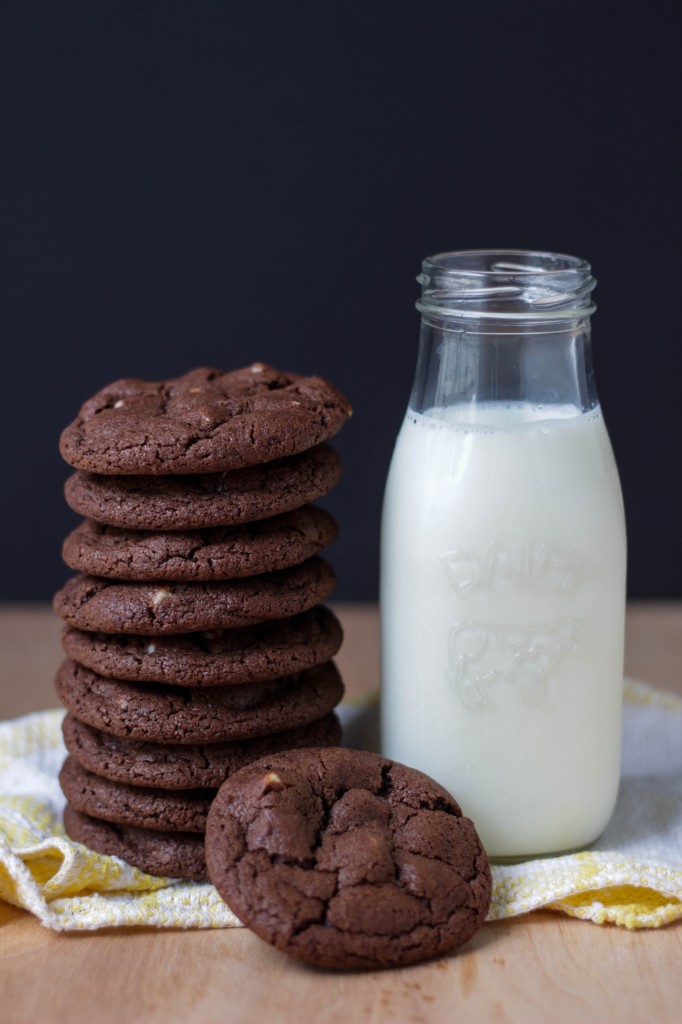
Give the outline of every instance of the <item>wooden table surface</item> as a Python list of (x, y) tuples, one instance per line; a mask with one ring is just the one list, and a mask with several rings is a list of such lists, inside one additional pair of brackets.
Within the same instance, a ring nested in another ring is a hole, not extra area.
[[(601, 927), (551, 912), (537, 912), (502, 923), (487, 923), (463, 950), (449, 958), (401, 970), (353, 974), (324, 972), (291, 961), (243, 929), (180, 932), (145, 929), (114, 929), (88, 934), (55, 934), (41, 927), (30, 915), (0, 903), (0, 1019), (4, 1024), (66, 1022), (226, 1022), (231, 1024), (369, 1021), (373, 1022), (532, 1022), (621, 1024), (647, 1021), (659, 1024), (682, 1020), (682, 922), (659, 930), (632, 932), (613, 926)], [(55, 705), (51, 680), (59, 660), (59, 624), (44, 606), (23, 605), (0, 609), (0, 719)], [(626, 672), (682, 695), (682, 604), (632, 605), (628, 613)], [(351, 694), (374, 688), (378, 680), (378, 616), (374, 606), (337, 606), (347, 637), (338, 662)]]

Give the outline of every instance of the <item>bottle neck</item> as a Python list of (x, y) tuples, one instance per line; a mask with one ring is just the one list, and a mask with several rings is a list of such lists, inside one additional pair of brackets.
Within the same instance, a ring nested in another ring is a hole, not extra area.
[(547, 419), (552, 417), (552, 405), (574, 405), (578, 412), (587, 412), (598, 404), (592, 359), (589, 317), (519, 327), (506, 322), (453, 320), (426, 314), (422, 319), (417, 367), (409, 406), (412, 411), (421, 412), (463, 403), (529, 403), (546, 411)]
[(422, 314), (419, 356), (410, 406), (416, 413), (463, 403), (529, 403), (552, 415), (552, 405), (574, 406), (581, 413), (598, 405), (590, 346), (590, 315), (594, 310), (591, 296), (595, 285), (588, 262), (578, 258), (559, 254), (513, 250), (474, 250), (439, 254), (425, 259), (418, 279), (423, 288), (418, 306)]

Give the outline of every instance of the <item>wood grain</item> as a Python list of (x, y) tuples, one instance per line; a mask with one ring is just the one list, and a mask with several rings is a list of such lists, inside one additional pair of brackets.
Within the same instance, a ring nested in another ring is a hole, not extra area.
[[(44, 929), (29, 915), (0, 902), (0, 1018), (4, 1024), (36, 1024), (133, 1021), (193, 1024), (228, 1021), (232, 1024), (296, 1022), (335, 1024), (351, 1021), (480, 1024), (488, 1021), (565, 1024), (639, 1024), (647, 1019), (662, 1024), (680, 1021), (682, 944), (681, 924), (656, 931), (632, 932), (610, 926), (600, 927), (546, 911), (484, 927), (465, 949), (447, 959), (398, 971), (337, 974), (308, 968), (289, 960), (244, 930), (176, 932), (147, 929), (113, 929), (93, 934), (55, 934)], [(12, 607), (0, 611), (1, 674), (0, 718), (55, 705), (51, 679), (59, 660), (59, 625), (46, 608)], [(628, 613), (627, 671), (682, 694), (682, 605), (633, 606)], [(378, 617), (374, 606), (338, 606), (347, 637), (339, 662), (351, 694), (375, 688), (378, 681)]]

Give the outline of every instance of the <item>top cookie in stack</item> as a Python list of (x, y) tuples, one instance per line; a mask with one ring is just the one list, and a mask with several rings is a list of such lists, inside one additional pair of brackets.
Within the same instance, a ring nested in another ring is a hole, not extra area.
[[(342, 685), (331, 659), (341, 643), (341, 628), (330, 611), (317, 605), (331, 594), (336, 577), (319, 553), (336, 538), (337, 527), (330, 514), (309, 504), (331, 490), (341, 475), (340, 457), (326, 443), (352, 413), (347, 400), (321, 378), (295, 376), (257, 363), (230, 373), (201, 368), (166, 382), (118, 381), (93, 396), (61, 437), (61, 453), (78, 470), (65, 485), (68, 504), (87, 518), (64, 542), (64, 560), (79, 573), (55, 596), (55, 608), (67, 623), (63, 644), (70, 659), (61, 668), (56, 687), (69, 711), (64, 732), (72, 756), (61, 776), (69, 801), (65, 822), (70, 835), (105, 852), (120, 854), (147, 871), (204, 877), (202, 835), (207, 803), (226, 773), (268, 750), (338, 742), (339, 727), (330, 713), (342, 696)], [(177, 820), (193, 823), (184, 832)]]
[(318, 377), (306, 377), (283, 373), (262, 363), (254, 363), (249, 367), (230, 372), (201, 368), (169, 381), (122, 380), (104, 388), (83, 405), (78, 418), (61, 434), (60, 451), (67, 462), (80, 470), (113, 475), (218, 473), (263, 463), (303, 452), (335, 435), (352, 412), (349, 403), (332, 385)]

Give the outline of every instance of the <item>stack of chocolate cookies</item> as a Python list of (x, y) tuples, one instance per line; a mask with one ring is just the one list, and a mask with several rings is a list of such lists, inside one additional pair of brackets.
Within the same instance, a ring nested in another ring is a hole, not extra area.
[(68, 801), (64, 821), (69, 836), (99, 851), (116, 855), (153, 874), (205, 879), (204, 833), (208, 809), (218, 787), (234, 770), (258, 758), (292, 748), (334, 746), (341, 736), (334, 710), (344, 690), (332, 660), (342, 641), (341, 627), (331, 611), (321, 604), (333, 590), (335, 573), (319, 553), (336, 537), (336, 524), (327, 512), (310, 504), (335, 486), (342, 470), (338, 454), (324, 442), (338, 431), (352, 411), (343, 395), (321, 378), (294, 376), (259, 363), (231, 373), (200, 368), (169, 382), (118, 381), (93, 396), (61, 437), (61, 454), (77, 471), (65, 485), (68, 504), (86, 518), (64, 542), (65, 563), (78, 572), (55, 597), (55, 609), (67, 623), (63, 643), (68, 659), (57, 674), (57, 692), (68, 710), (63, 730), (69, 754), (59, 778)]

